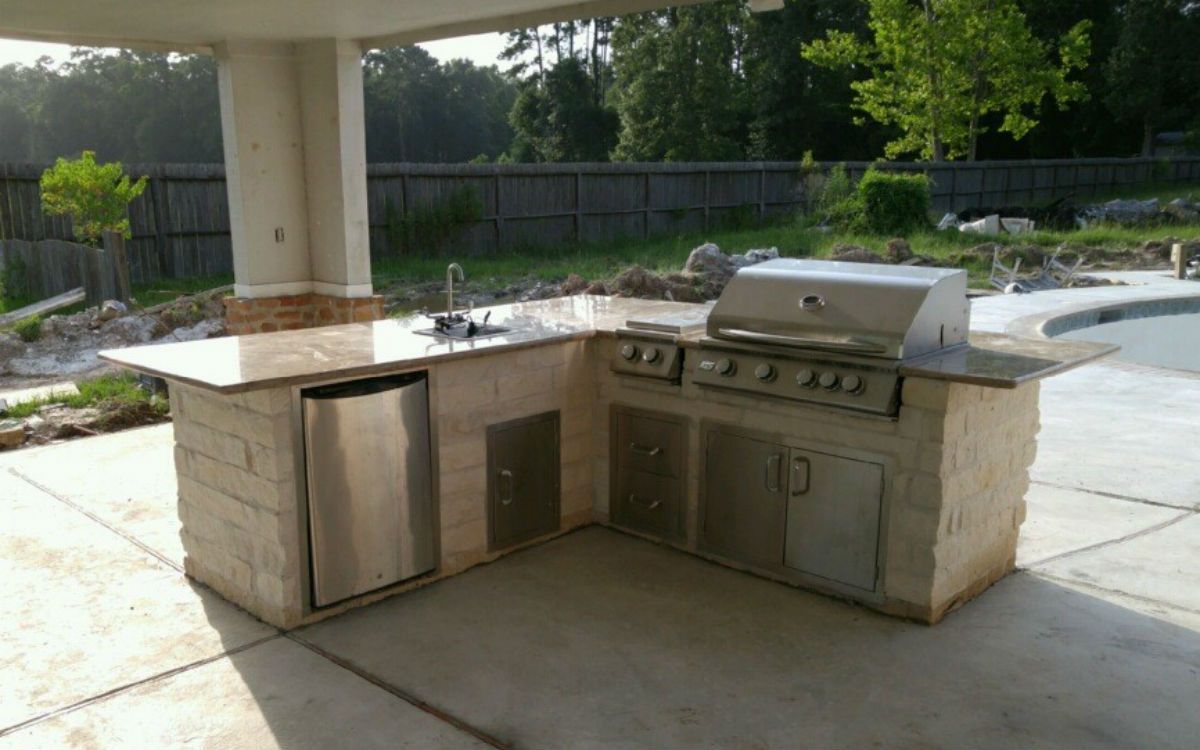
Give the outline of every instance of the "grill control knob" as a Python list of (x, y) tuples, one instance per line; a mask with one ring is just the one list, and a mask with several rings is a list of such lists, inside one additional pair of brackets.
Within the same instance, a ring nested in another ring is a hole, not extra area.
[(650, 347), (643, 352), (642, 357), (643, 361), (648, 364), (655, 364), (661, 357), (660, 350), (656, 347)]
[(865, 389), (865, 383), (861, 377), (853, 375), (848, 375), (842, 381), (842, 386), (843, 390), (852, 395), (860, 395)]
[(820, 375), (818, 382), (824, 389), (833, 390), (838, 387), (840, 380), (839, 376), (835, 373), (831, 372), (825, 372)]
[(718, 359), (716, 366), (717, 373), (722, 376), (729, 377), (735, 374), (736, 370), (736, 363), (732, 360), (727, 358)]
[(755, 375), (760, 381), (767, 382), (773, 381), (776, 376), (776, 370), (772, 365), (764, 363), (757, 366), (755, 370)]
[(627, 344), (621, 347), (620, 353), (623, 358), (628, 361), (632, 361), (636, 359), (639, 353), (638, 347), (632, 344)]
[(796, 378), (797, 385), (807, 388), (811, 388), (815, 386), (817, 381), (817, 374), (810, 369), (802, 369), (797, 373)]

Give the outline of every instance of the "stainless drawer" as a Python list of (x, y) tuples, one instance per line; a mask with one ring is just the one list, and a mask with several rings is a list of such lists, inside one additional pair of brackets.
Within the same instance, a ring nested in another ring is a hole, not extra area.
[(632, 471), (621, 475), (615, 520), (619, 524), (642, 531), (667, 537), (675, 536), (678, 531), (680, 489), (678, 480), (672, 478), (639, 471)]
[(671, 477), (680, 477), (683, 469), (683, 429), (679, 424), (622, 412), (618, 417), (617, 442), (617, 460), (622, 468), (648, 472)]

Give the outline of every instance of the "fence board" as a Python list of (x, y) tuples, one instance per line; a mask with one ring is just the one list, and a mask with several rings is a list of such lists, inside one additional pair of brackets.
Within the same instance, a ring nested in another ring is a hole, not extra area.
[[(741, 225), (787, 215), (806, 206), (805, 178), (797, 164), (786, 162), (723, 163), (492, 165), (380, 164), (368, 165), (369, 239), (373, 258), (395, 257), (403, 252), (400, 229), (404, 217), (437, 206), (463, 187), (474, 191), (483, 208), (481, 220), (457, 233), (442, 251), (480, 256), (518, 248), (702, 231), (729, 222)], [(130, 207), (132, 237), (127, 244), (133, 282), (232, 272), (228, 206), (222, 165), (130, 164), (127, 171), (152, 178), (149, 187)], [(1158, 180), (1180, 182), (1200, 179), (1200, 155), (1164, 159), (1092, 159), (996, 161), (974, 163), (846, 162), (847, 173), (857, 180), (870, 166), (887, 171), (923, 172), (931, 177), (934, 207), (940, 211), (977, 206), (1022, 205), (1068, 196), (1084, 201), (1097, 193)], [(38, 182), (45, 165), (0, 163), (0, 240), (73, 240), (69, 219), (42, 214)], [(52, 277), (70, 272), (50, 269)], [(59, 287), (57, 276), (45, 281)], [(833, 163), (815, 165), (827, 171)], [(435, 248), (410, 248), (427, 253)]]

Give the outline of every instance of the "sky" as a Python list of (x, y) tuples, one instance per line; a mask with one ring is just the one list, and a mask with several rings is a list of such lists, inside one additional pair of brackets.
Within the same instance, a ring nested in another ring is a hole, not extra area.
[[(499, 34), (483, 34), (420, 44), (441, 61), (465, 57), (480, 65), (489, 65), (497, 63), (497, 58), (504, 45), (503, 37)], [(0, 39), (0, 66), (16, 63), (31, 65), (40, 57), (44, 55), (51, 56), (57, 63), (69, 60), (70, 47), (66, 45)]]

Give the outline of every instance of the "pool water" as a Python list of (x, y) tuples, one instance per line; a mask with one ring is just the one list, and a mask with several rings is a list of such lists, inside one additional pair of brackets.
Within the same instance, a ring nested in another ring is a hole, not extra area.
[(1118, 344), (1123, 348), (1112, 356), (1126, 362), (1200, 372), (1200, 313), (1132, 318), (1070, 330), (1055, 337), (1060, 339)]

